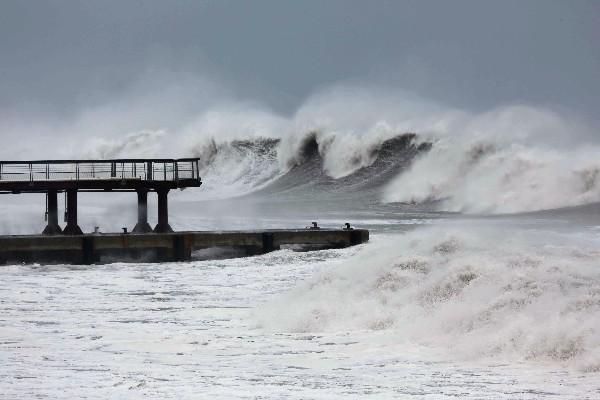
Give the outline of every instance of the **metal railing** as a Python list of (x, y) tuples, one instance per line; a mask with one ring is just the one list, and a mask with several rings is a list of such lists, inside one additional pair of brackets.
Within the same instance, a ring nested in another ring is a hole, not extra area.
[(199, 171), (199, 158), (186, 158), (184, 159), (126, 159), (104, 160), (50, 160), (28, 161), (0, 161), (0, 182), (49, 181), (94, 180), (109, 180), (113, 179), (126, 180), (165, 181), (200, 180)]

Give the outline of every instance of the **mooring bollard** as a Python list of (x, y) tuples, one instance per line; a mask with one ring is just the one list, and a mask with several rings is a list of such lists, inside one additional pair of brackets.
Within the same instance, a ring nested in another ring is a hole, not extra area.
[(305, 227), (308, 229), (315, 229), (313, 230), (321, 229), (318, 225), (318, 223), (313, 221), (311, 226)]

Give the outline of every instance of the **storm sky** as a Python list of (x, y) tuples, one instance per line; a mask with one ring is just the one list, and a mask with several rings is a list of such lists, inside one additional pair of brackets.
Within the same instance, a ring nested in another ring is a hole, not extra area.
[[(282, 114), (291, 113), (312, 93), (330, 85), (356, 82), (405, 89), (453, 106), (477, 111), (509, 103), (527, 103), (569, 110), (596, 119), (600, 96), (600, 1), (356, 1), (352, 0), (302, 1), (80, 1), (37, 1), (3, 0), (0, 4), (0, 116), (33, 113), (61, 117), (112, 102), (150, 82), (148, 93), (158, 90), (160, 81), (190, 86), (197, 91), (227, 92), (229, 96), (260, 103)], [(195, 95), (190, 95), (188, 107), (193, 108)]]

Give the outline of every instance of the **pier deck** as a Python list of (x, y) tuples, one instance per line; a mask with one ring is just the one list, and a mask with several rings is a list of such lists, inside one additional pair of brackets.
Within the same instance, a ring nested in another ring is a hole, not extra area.
[[(202, 184), (199, 174), (199, 158), (183, 158), (181, 159), (123, 159), (101, 160), (48, 160), (26, 161), (0, 161), (0, 194), (46, 193), (46, 213), (47, 225), (43, 231), (44, 235), (79, 235), (83, 233), (78, 225), (77, 202), (78, 192), (137, 192), (138, 202), (138, 221), (133, 230), (137, 233), (147, 233), (153, 231), (160, 233), (172, 232), (168, 219), (168, 194), (170, 190), (198, 187)], [(149, 192), (156, 192), (158, 199), (158, 223), (153, 230), (148, 222), (147, 205)], [(58, 216), (58, 194), (65, 192), (65, 220), (67, 224), (64, 229), (60, 227)]]
[(292, 229), (287, 230), (237, 231), (203, 231), (168, 233), (136, 234), (108, 234), (62, 235), (54, 236), (42, 235), (0, 236), (0, 264), (17, 263), (50, 262), (81, 264), (89, 264), (118, 261), (123, 262), (129, 261), (160, 262), (191, 260), (195, 251), (212, 248), (232, 248), (241, 249), (248, 255), (264, 254), (279, 249), (283, 246), (306, 246), (310, 248), (344, 248), (369, 241), (369, 231), (362, 229)]

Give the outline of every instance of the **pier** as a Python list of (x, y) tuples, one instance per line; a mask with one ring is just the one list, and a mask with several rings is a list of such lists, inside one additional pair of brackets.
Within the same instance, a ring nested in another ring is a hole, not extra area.
[(362, 229), (309, 229), (249, 231), (205, 231), (166, 233), (138, 234), (134, 233), (126, 234), (43, 235), (0, 236), (0, 263), (30, 263), (34, 262), (55, 263), (89, 264), (118, 261), (123, 262), (154, 262), (187, 261), (192, 260), (195, 251), (206, 249), (223, 248), (231, 248), (242, 251), (241, 255), (255, 255), (267, 253), (287, 246), (305, 249), (343, 248), (366, 242), (369, 238), (369, 231)]
[[(193, 259), (194, 252), (207, 249), (232, 248), (246, 255), (264, 254), (287, 246), (300, 249), (344, 248), (369, 241), (369, 234), (367, 230), (351, 228), (348, 223), (343, 229), (322, 229), (315, 224), (305, 229), (250, 231), (216, 231), (174, 232), (169, 224), (168, 195), (170, 190), (201, 186), (198, 158), (178, 159), (57, 160), (29, 161), (0, 161), (0, 194), (41, 193), (46, 195), (46, 216), (47, 224), (42, 233), (37, 235), (0, 236), (0, 264), (29, 262), (88, 264), (116, 261), (141, 261), (150, 262), (187, 261)], [(95, 233), (84, 234), (78, 224), (77, 196), (79, 192), (137, 192), (137, 223), (131, 232), (113, 233)], [(149, 193), (156, 193), (158, 205), (157, 225), (153, 228), (148, 223), (147, 202)], [(65, 228), (59, 225), (58, 196), (63, 192), (65, 197)]]
[[(199, 158), (186, 158), (182, 159), (125, 159), (103, 160), (51, 160), (29, 161), (0, 161), (0, 194), (46, 193), (46, 213), (47, 225), (42, 233), (46, 235), (79, 235), (84, 234), (78, 224), (77, 196), (78, 192), (137, 192), (138, 210), (138, 220), (132, 232), (141, 233), (155, 232), (160, 233), (172, 232), (168, 219), (168, 194), (170, 190), (198, 187), (202, 184), (199, 172)], [(149, 191), (156, 193), (158, 200), (158, 222), (154, 229), (148, 224), (147, 205)], [(66, 225), (63, 230), (59, 225), (58, 210), (58, 193), (65, 193), (65, 219)]]

